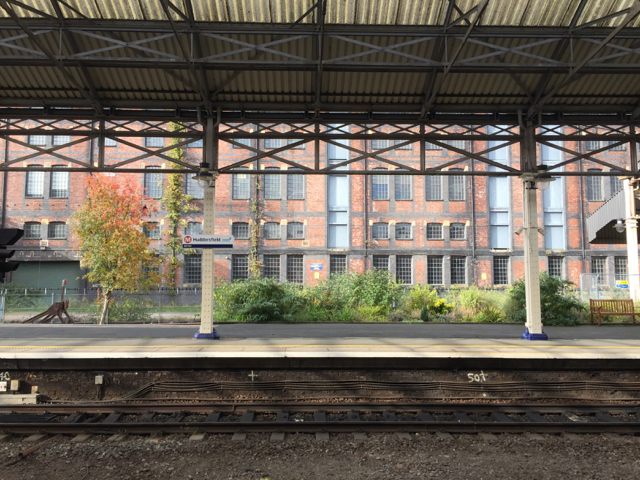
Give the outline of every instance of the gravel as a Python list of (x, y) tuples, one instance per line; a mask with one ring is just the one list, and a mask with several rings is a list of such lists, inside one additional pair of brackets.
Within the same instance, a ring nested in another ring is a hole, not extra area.
[(327, 442), (318, 442), (313, 435), (287, 435), (284, 442), (272, 443), (268, 434), (248, 434), (246, 442), (231, 442), (231, 435), (211, 435), (201, 442), (192, 442), (184, 435), (167, 436), (153, 443), (144, 437), (135, 437), (118, 444), (106, 443), (107, 436), (97, 436), (87, 443), (72, 444), (69, 437), (56, 439), (25, 459), (8, 466), (27, 445), (15, 439), (0, 445), (0, 480), (38, 479), (56, 480), (113, 479), (202, 479), (297, 480), (330, 479), (369, 480), (374, 479), (399, 480), (432, 478), (497, 479), (623, 479), (636, 478), (640, 469), (640, 439), (635, 437), (612, 438), (596, 435), (581, 435), (575, 441), (560, 436), (544, 435), (542, 440), (531, 440), (521, 435), (498, 435), (496, 441), (486, 441), (474, 435), (453, 435), (453, 440), (443, 440), (432, 434), (411, 434), (411, 440), (404, 441), (391, 434), (371, 434), (364, 442), (355, 441), (352, 434), (336, 434)]

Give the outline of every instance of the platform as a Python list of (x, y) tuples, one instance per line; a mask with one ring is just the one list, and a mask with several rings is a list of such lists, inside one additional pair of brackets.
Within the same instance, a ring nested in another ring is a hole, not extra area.
[(198, 325), (0, 325), (0, 370), (111, 369), (290, 368), (489, 368), (586, 369), (591, 368), (640, 370), (640, 326), (611, 326), (545, 327), (550, 340), (534, 342), (519, 339), (524, 327), (520, 325), (474, 324), (225, 324), (216, 326), (221, 340), (193, 340)]

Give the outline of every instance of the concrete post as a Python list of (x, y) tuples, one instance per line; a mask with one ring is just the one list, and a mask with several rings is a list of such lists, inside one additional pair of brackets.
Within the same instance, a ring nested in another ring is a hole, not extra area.
[(638, 223), (636, 219), (635, 198), (632, 186), (629, 179), (623, 180), (625, 200), (625, 220), (626, 228), (628, 279), (629, 283), (630, 297), (635, 302), (640, 301), (640, 273), (638, 247)]

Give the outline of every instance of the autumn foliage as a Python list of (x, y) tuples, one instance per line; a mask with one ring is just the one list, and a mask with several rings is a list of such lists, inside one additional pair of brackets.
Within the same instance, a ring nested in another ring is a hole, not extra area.
[(155, 252), (149, 249), (149, 240), (145, 236), (143, 229), (151, 213), (145, 206), (147, 198), (143, 195), (141, 187), (128, 180), (97, 174), (89, 177), (86, 183), (87, 197), (82, 207), (73, 215), (72, 222), (81, 256), (81, 267), (89, 270), (85, 277), (91, 282), (99, 285), (104, 294), (104, 304), (100, 324), (105, 321), (114, 289), (130, 292), (149, 289), (159, 284), (163, 280), (157, 272), (162, 260)]

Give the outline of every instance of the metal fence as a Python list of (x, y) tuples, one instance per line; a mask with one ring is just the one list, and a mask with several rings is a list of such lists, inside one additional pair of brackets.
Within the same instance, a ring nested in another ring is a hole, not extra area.
[[(202, 291), (198, 288), (180, 288), (175, 290), (167, 289), (152, 290), (148, 293), (131, 293), (116, 291), (109, 309), (109, 322), (169, 323), (180, 322), (199, 322)], [(20, 322), (45, 311), (54, 303), (61, 300), (62, 289), (5, 288), (0, 291), (0, 323)], [(69, 312), (74, 321), (81, 323), (94, 323), (99, 320), (104, 298), (98, 289), (65, 289), (63, 299), (69, 301)]]
[(581, 301), (587, 301), (591, 299), (630, 299), (629, 279), (632, 275), (598, 274), (591, 273), (589, 274), (582, 274), (580, 278), (580, 297)]

